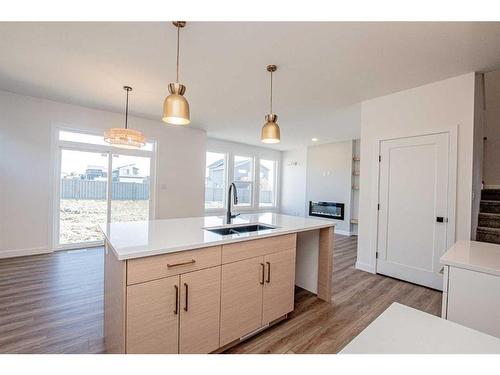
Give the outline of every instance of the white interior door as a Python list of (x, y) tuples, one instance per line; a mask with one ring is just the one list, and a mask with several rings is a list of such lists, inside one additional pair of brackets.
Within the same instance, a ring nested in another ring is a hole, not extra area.
[(435, 134), (382, 141), (380, 145), (380, 155), (379, 218), (377, 256), (377, 273), (383, 274), (440, 290), (442, 289), (442, 275), (438, 272), (442, 269), (438, 260), (446, 250), (448, 223), (449, 139), (448, 133)]

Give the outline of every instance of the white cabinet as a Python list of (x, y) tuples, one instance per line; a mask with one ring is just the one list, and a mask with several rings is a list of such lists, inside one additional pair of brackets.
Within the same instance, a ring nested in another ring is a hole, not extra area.
[(449, 320), (457, 323), (500, 338), (500, 276), (472, 270), (451, 266), (445, 266), (443, 297), (443, 312), (442, 317)]

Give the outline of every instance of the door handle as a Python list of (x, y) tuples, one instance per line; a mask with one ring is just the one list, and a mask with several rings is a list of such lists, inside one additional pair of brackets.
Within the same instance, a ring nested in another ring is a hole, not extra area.
[(185, 305), (184, 309), (187, 313), (188, 309), (188, 284), (186, 283), (184, 283), (185, 289)]
[(436, 222), (441, 223), (448, 222), (448, 218), (443, 217), (439, 216), (437, 217), (436, 218)]
[(177, 285), (174, 285), (175, 291), (175, 307), (174, 314), (176, 315), (178, 314), (179, 296), (179, 290)]
[(264, 263), (260, 263), (262, 272), (261, 273), (261, 279), (260, 284), (264, 285), (265, 275), (265, 267)]
[(266, 282), (269, 283), (270, 283), (271, 273), (271, 266), (270, 262), (266, 262), (267, 266), (268, 266), (267, 277)]

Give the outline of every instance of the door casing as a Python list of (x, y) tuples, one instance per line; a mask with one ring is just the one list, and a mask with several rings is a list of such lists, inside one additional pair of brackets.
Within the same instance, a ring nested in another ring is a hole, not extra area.
[(455, 243), (456, 233), (456, 210), (457, 188), (458, 124), (449, 128), (429, 130), (425, 130), (400, 134), (390, 137), (379, 138), (374, 141), (372, 150), (373, 154), (371, 171), (375, 171), (375, 177), (372, 183), (370, 193), (372, 198), (370, 210), (371, 214), (370, 220), (371, 224), (370, 247), (371, 250), (370, 255), (371, 272), (376, 274), (377, 265), (377, 261), (376, 257), (378, 242), (379, 218), (377, 206), (378, 206), (378, 199), (380, 191), (380, 164), (379, 159), (381, 142), (389, 140), (444, 133), (448, 134), (449, 140), (449, 163), (448, 186), (448, 225), (447, 248), (449, 248)]

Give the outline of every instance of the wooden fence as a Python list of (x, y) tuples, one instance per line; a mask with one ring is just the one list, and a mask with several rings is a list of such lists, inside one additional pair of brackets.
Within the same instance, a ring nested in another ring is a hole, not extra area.
[[(69, 179), (61, 179), (61, 199), (102, 200), (107, 199), (107, 182), (104, 181)], [(149, 183), (119, 182), (112, 182), (112, 200), (148, 200), (150, 195)]]

